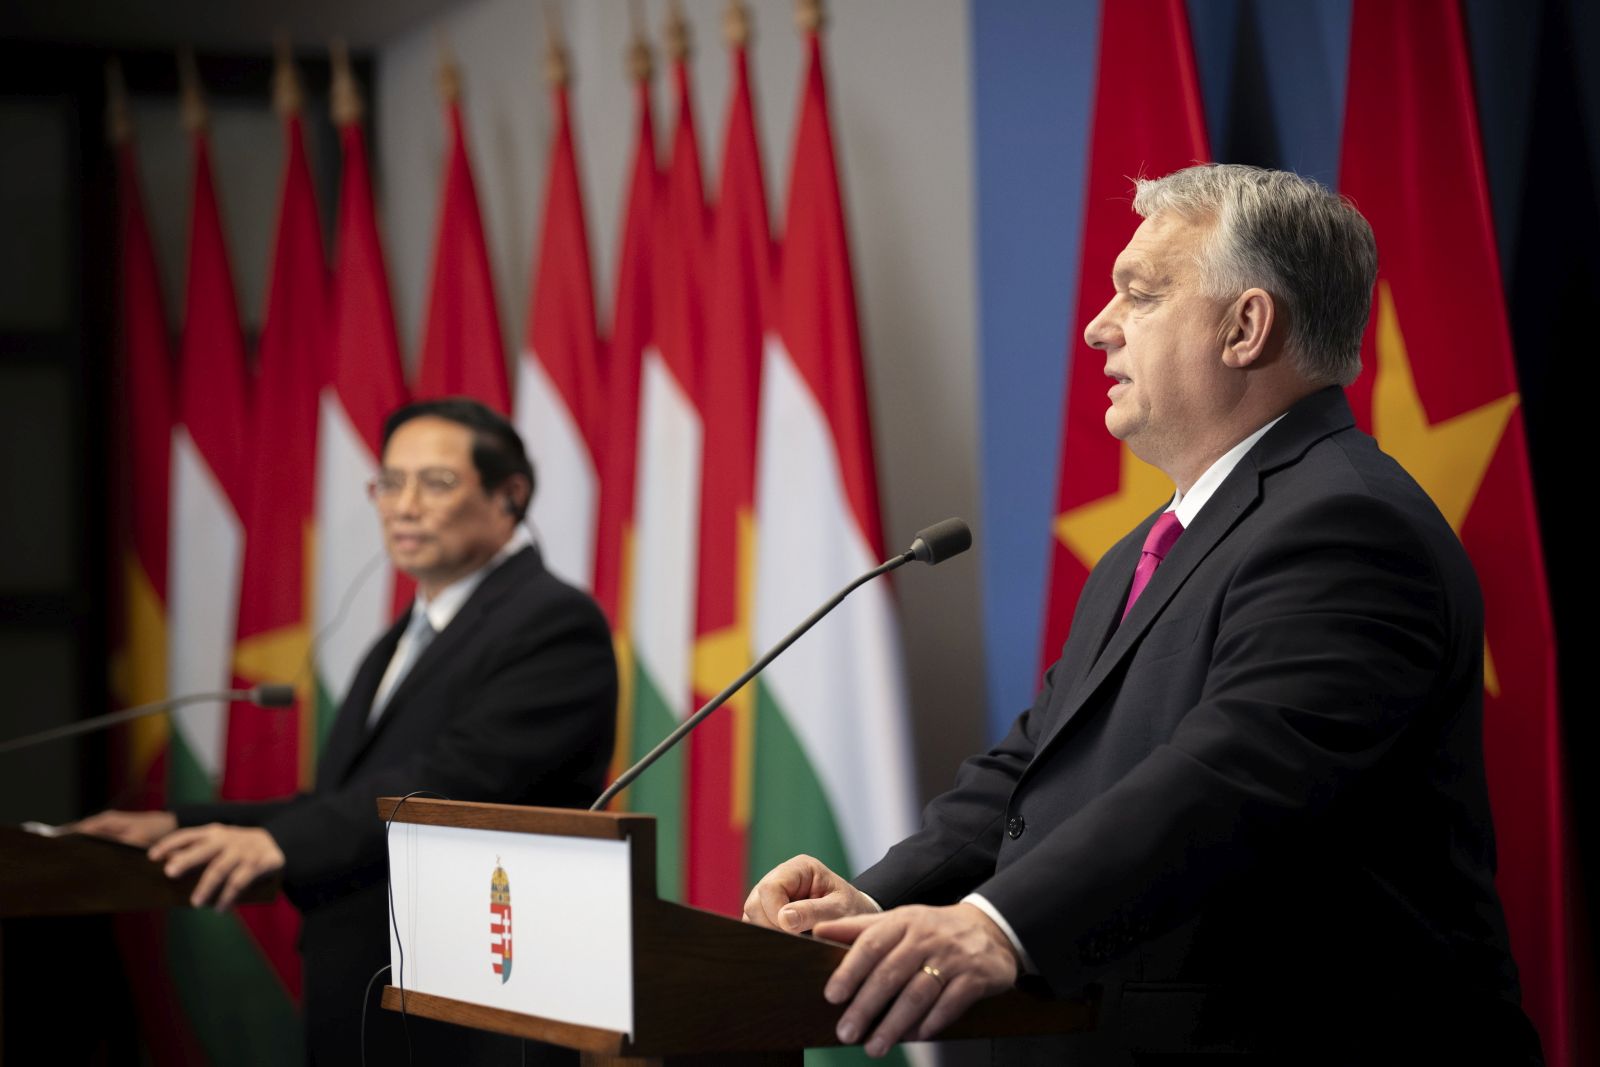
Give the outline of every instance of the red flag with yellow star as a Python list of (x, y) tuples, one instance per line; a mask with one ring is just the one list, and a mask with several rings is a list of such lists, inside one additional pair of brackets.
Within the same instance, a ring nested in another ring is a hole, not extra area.
[(1499, 853), (1498, 883), (1522, 980), (1525, 1008), (1541, 1033), (1549, 1064), (1574, 1063), (1571, 1033), (1573, 960), (1568, 851), (1551, 616), (1461, 12), (1455, 0), (1420, 0), (1404, 4), (1356, 0), (1340, 186), (1373, 225), (1379, 247), (1379, 280), (1363, 351), (1364, 373), (1348, 392), (1359, 421), (1425, 488), (1472, 555), (1483, 589), (1486, 615), (1485, 752)]
[[(319, 393), (326, 371), (329, 286), (320, 225), (305, 148), (302, 121), (297, 108), (284, 116), (286, 159), (268, 304), (258, 352), (258, 375), (252, 397), (253, 443), (245, 509), (245, 548), (234, 656), (235, 686), (295, 683), (298, 692), (294, 714), (237, 702), (230, 709), (221, 793), (228, 800), (263, 800), (291, 795), (310, 784), (311, 759), (315, 752), (314, 717), (308, 662), (315, 456)], [(240, 914), (290, 993), (299, 995), (298, 912), (282, 897), (270, 904), (240, 907)]]
[[(118, 193), (118, 446), (113, 461), (118, 474), (118, 565), (121, 582), (120, 618), (116, 619), (115, 696), (121, 705), (136, 705), (166, 697), (166, 609), (168, 554), (168, 514), (174, 382), (171, 349), (152, 240), (146, 220), (134, 148), (124, 126), (116, 145)], [(124, 799), (155, 807), (162, 801), (166, 723), (158, 717), (132, 723), (119, 738), (126, 759), (116, 779), (125, 783)]]
[[(1070, 343), (1071, 355), (1042, 661), (1052, 663), (1064, 645), (1073, 611), (1089, 572), (1102, 554), (1174, 491), (1170, 479), (1136, 458), (1106, 431), (1104, 416), (1107, 405), (1103, 357), (1081, 345), (1082, 330), (1112, 296), (1111, 267), (1141, 221), (1129, 209), (1129, 176), (1160, 176), (1210, 157), (1184, 0), (1137, 0), (1102, 4), (1099, 57), (1077, 303)], [(1125, 77), (1132, 68), (1141, 72), (1135, 79)]]
[[(751, 638), (753, 600), (755, 459), (760, 369), (772, 278), (772, 246), (745, 44), (741, 39), (730, 50), (733, 86), (727, 121), (720, 185), (712, 230), (708, 291), (717, 295), (705, 304), (706, 342), (701, 404), (705, 416), (699, 539), (699, 571), (693, 675), (695, 705), (708, 701), (754, 660)], [(746, 836), (750, 819), (754, 700), (753, 687), (733, 696), (727, 709), (703, 723), (690, 741), (688, 903), (737, 916), (747, 883)]]

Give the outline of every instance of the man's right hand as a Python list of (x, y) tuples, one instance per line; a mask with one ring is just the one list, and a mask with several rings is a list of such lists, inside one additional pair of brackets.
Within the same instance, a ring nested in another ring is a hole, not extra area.
[(779, 865), (761, 879), (751, 891), (743, 907), (743, 921), (791, 933), (804, 933), (820, 922), (857, 915), (877, 914), (881, 909), (872, 899), (814, 858), (801, 854)]
[(164, 811), (148, 811), (132, 812), (108, 810), (86, 818), (72, 825), (71, 829), (75, 832), (107, 838), (146, 849), (178, 827), (174, 813)]

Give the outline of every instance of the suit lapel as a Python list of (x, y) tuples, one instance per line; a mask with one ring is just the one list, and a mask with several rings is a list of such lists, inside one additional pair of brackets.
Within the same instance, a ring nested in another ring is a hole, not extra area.
[[(1201, 511), (1190, 528), (1186, 528), (1153, 575), (1128, 616), (1117, 625), (1115, 615), (1120, 615), (1130, 583), (1134, 560), (1119, 561), (1129, 571), (1127, 581), (1110, 584), (1122, 590), (1124, 596), (1113, 606), (1115, 628), (1084, 679), (1073, 689), (1051, 731), (1037, 750), (1042, 753), (1059, 737), (1092, 696), (1132, 651), (1195, 569), (1238, 522), (1258, 496), (1259, 482), (1257, 470), (1246, 458), (1234, 470)], [(1154, 518), (1137, 530), (1139, 547)]]
[[(1152, 515), (1123, 544), (1133, 546), (1133, 551), (1108, 555), (1102, 565), (1118, 567), (1128, 573), (1120, 580), (1106, 583), (1108, 588), (1123, 593), (1112, 605), (1108, 624), (1115, 626), (1086, 675), (1068, 694), (1062, 711), (1036, 749), (1035, 761), (1065, 732), (1065, 728), (1133, 650), (1196, 569), (1238, 524), (1260, 498), (1262, 478), (1266, 473), (1297, 461), (1317, 441), (1354, 423), (1342, 389), (1330, 387), (1303, 399), (1245, 455), (1179, 538), (1152, 577), (1128, 617), (1116, 625), (1129, 588), (1138, 551), (1156, 515)], [(1097, 620), (1106, 610), (1105, 604), (1094, 605)]]
[(523, 580), (521, 576), (525, 568), (539, 566), (539, 552), (531, 546), (511, 557), (486, 576), (448, 625), (431, 642), (390, 696), (383, 713), (371, 729), (363, 729), (351, 762), (358, 760), (378, 737), (393, 725), (394, 721), (403, 717), (410, 697), (440, 669), (467, 648), (496, 604)]

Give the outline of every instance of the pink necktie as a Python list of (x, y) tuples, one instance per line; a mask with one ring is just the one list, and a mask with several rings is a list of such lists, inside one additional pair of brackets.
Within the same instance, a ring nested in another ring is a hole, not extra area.
[(1175, 512), (1169, 511), (1159, 516), (1145, 539), (1122, 616), (1124, 620), (1148, 584), (1155, 571), (1183, 531), (1183, 527)]

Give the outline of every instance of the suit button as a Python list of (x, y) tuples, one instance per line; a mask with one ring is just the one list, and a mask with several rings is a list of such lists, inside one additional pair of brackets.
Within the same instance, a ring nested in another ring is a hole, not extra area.
[(1024, 818), (1019, 815), (1013, 815), (1008, 819), (1007, 826), (1007, 832), (1009, 837), (1014, 840), (1020, 838), (1025, 830), (1026, 824)]

